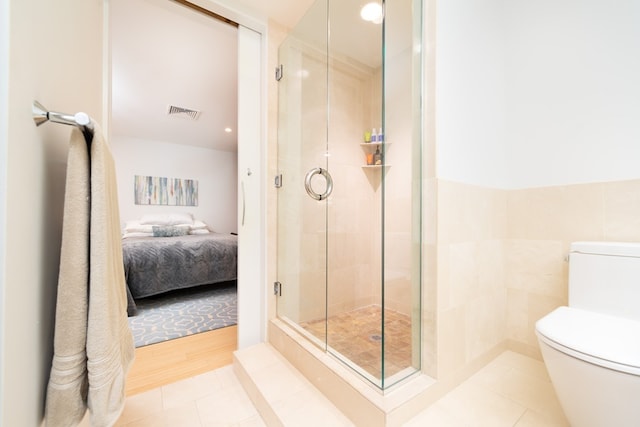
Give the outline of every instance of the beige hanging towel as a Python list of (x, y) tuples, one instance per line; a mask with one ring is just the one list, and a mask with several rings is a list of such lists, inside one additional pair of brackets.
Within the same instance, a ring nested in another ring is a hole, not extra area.
[(98, 125), (94, 123), (94, 135), (89, 155), (84, 137), (78, 129), (72, 129), (68, 160), (62, 242), (54, 343), (54, 354), (47, 394), (45, 417), (47, 427), (74, 426), (80, 422), (88, 407), (91, 413), (91, 426), (96, 427), (107, 427), (115, 424), (124, 406), (125, 379), (134, 356), (134, 345), (127, 319), (126, 287), (123, 266), (116, 178), (113, 157)]

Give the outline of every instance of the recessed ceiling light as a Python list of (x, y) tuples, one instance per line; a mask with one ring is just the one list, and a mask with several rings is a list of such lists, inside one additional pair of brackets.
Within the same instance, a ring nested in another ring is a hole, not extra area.
[(382, 19), (383, 15), (382, 8), (381, 4), (375, 2), (371, 2), (363, 6), (360, 13), (362, 19), (373, 23), (378, 24), (382, 23)]
[(227, 126), (224, 130), (225, 132), (230, 133), (232, 132), (232, 129), (228, 127)]

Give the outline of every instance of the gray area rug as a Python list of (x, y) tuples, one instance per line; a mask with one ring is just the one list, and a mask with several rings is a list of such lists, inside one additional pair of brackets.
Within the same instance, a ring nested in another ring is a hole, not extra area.
[(136, 347), (140, 347), (177, 338), (221, 328), (237, 324), (237, 283), (233, 281), (174, 291), (161, 295), (137, 300), (137, 315), (128, 318)]

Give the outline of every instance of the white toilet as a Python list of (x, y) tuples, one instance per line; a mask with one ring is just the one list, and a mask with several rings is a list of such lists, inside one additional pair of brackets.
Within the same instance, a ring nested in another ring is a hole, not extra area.
[(569, 259), (569, 307), (559, 307), (536, 323), (536, 332), (545, 364), (565, 414), (572, 427), (640, 427), (640, 243), (590, 242), (577, 242), (572, 244)]

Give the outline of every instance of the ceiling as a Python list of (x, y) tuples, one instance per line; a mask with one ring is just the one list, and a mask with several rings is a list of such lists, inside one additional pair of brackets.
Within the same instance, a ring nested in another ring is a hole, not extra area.
[[(141, 139), (191, 145), (225, 151), (237, 151), (237, 29), (233, 26), (199, 13), (170, 0), (110, 0), (112, 75), (112, 137)], [(332, 32), (342, 42), (332, 44), (332, 50), (342, 48), (346, 56), (350, 52), (358, 52), (357, 61), (374, 68), (380, 64), (380, 45), (371, 41), (380, 40), (381, 28), (358, 19), (359, 7), (365, 2), (340, 0), (331, 3)], [(315, 0), (216, 0), (229, 8), (266, 19), (272, 19), (287, 28), (294, 28), (302, 20), (295, 32), (310, 40), (309, 30), (321, 34), (326, 21), (326, 12), (319, 6), (312, 8)], [(200, 111), (197, 121), (186, 118), (184, 114), (167, 115), (170, 105)]]
[(316, 0), (218, 0), (218, 2), (234, 9), (240, 9), (245, 12), (258, 16), (269, 18), (288, 28), (293, 28), (300, 20), (305, 13)]
[[(110, 5), (112, 44), (112, 138), (124, 137), (191, 145), (226, 151), (237, 151), (237, 29), (233, 26), (191, 10), (169, 0), (112, 0)], [(199, 119), (191, 120), (180, 114), (171, 116), (166, 113), (170, 105), (200, 111)], [(225, 132), (224, 128), (230, 128), (232, 132)]]

